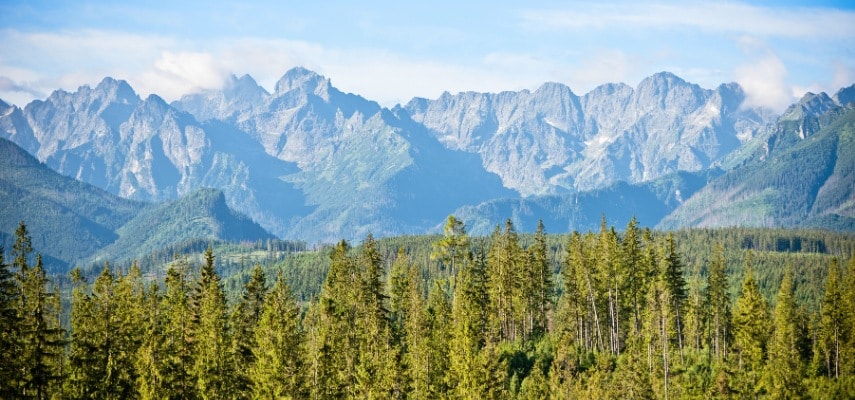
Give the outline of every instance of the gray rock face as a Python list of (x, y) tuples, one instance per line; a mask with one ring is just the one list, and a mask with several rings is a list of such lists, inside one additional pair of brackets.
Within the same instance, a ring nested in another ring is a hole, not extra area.
[[(390, 110), (364, 98), (337, 90), (328, 78), (299, 67), (288, 71), (269, 93), (248, 76), (229, 78), (223, 89), (188, 95), (169, 105), (155, 95), (142, 100), (125, 82), (107, 78), (93, 89), (85, 85), (73, 93), (59, 91), (22, 109), (0, 103), (0, 136), (11, 139), (60, 172), (128, 198), (144, 200), (169, 200), (202, 187), (222, 189), (229, 206), (248, 215), (277, 236), (317, 242), (360, 238), (369, 231), (377, 235), (424, 232), (461, 207), (493, 200), (571, 194), (614, 186), (615, 182), (644, 183), (678, 172), (695, 172), (717, 167), (727, 170), (768, 150), (775, 116), (744, 106), (745, 93), (735, 82), (707, 90), (663, 71), (633, 86), (608, 83), (580, 96), (561, 83), (547, 83), (533, 91), (444, 94), (436, 99), (415, 98), (404, 106)], [(850, 86), (832, 97), (811, 94), (789, 110), (787, 116), (820, 113), (832, 106), (851, 103), (855, 89)], [(779, 140), (773, 144), (780, 147), (789, 142)]]
[(644, 182), (678, 171), (696, 171), (709, 167), (750, 138), (769, 121), (760, 111), (742, 108), (745, 95), (737, 84), (723, 85), (712, 91), (688, 83), (671, 73), (659, 73), (644, 80), (634, 89), (624, 84), (608, 84), (598, 87), (580, 98), (565, 86), (556, 83), (546, 84), (533, 93), (526, 92), (493, 94), (462, 93), (456, 96), (445, 94), (436, 100), (414, 99), (406, 107), (415, 120), (423, 124), (447, 146), (481, 154), (487, 169), (498, 174), (506, 186), (526, 196), (602, 188), (617, 181)]
[[(279, 176), (292, 169), (285, 163), (271, 163), (257, 157), (260, 153), (234, 135), (227, 135), (215, 126), (205, 127), (191, 115), (173, 108), (154, 94), (143, 101), (126, 82), (107, 78), (94, 88), (83, 86), (73, 93), (57, 91), (43, 101), (34, 101), (22, 110), (13, 107), (0, 117), (0, 135), (19, 143), (56, 171), (130, 199), (156, 201), (176, 198), (201, 187), (217, 187), (229, 194), (229, 204), (256, 219), (264, 219), (272, 224), (284, 224), (288, 214), (268, 212), (258, 193), (261, 188), (247, 184), (251, 182), (263, 182), (279, 193), (289, 193), (289, 185), (283, 181), (266, 179), (267, 174)], [(301, 209), (298, 203), (293, 209)]]

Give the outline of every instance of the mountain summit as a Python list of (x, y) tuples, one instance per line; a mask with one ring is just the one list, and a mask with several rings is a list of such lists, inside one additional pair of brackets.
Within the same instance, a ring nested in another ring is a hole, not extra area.
[[(286, 71), (270, 93), (249, 76), (230, 76), (222, 89), (190, 94), (168, 105), (155, 95), (142, 100), (125, 82), (107, 78), (94, 88), (85, 85), (72, 93), (58, 91), (23, 108), (0, 106), (0, 135), (19, 144), (53, 169), (126, 198), (149, 201), (172, 200), (204, 187), (220, 188), (228, 205), (246, 214), (277, 236), (314, 242), (360, 238), (369, 232), (379, 235), (425, 232), (437, 226), (448, 214), (467, 206), (486, 211), (490, 204), (569, 204), (567, 199), (594, 201), (602, 193), (620, 203), (623, 193), (642, 193), (658, 202), (656, 216), (667, 214), (717, 175), (771, 160), (835, 122), (853, 104), (855, 85), (842, 89), (836, 95), (810, 94), (787, 110), (782, 118), (746, 106), (743, 88), (732, 82), (707, 90), (667, 72), (653, 74), (634, 87), (621, 83), (608, 83), (580, 96), (561, 83), (546, 83), (532, 91), (446, 93), (435, 99), (416, 98), (391, 110), (360, 96), (338, 90), (329, 78), (302, 67)], [(678, 224), (692, 224), (693, 219), (677, 218)], [(539, 201), (547, 195), (558, 201)]]

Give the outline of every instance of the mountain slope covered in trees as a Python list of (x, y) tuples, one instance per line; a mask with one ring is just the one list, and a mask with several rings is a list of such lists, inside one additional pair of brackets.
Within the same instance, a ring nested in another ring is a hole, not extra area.
[(659, 226), (666, 229), (682, 226), (795, 226), (844, 230), (855, 230), (855, 154), (855, 109), (836, 106), (817, 115), (782, 119), (774, 136), (764, 139), (770, 148), (768, 158), (760, 162), (754, 162), (734, 169), (705, 187), (661, 222)]
[[(33, 239), (33, 244), (41, 250), (45, 258), (52, 260), (49, 265), (59, 267), (70, 261), (83, 259), (117, 239), (116, 230), (129, 221), (145, 207), (144, 203), (124, 199), (92, 186), (61, 175), (46, 166), (12, 142), (0, 138), (0, 202), (3, 206), (0, 210), (0, 230), (6, 238), (12, 238), (15, 226), (22, 220), (39, 233)], [(12, 242), (3, 240), (6, 245)]]
[(4, 244), (8, 246), (19, 221), (25, 221), (37, 233), (31, 241), (42, 251), (46, 266), (49, 270), (64, 271), (71, 263), (87, 261), (97, 253), (102, 260), (115, 261), (142, 256), (156, 250), (192, 239), (212, 239), (237, 241), (266, 239), (272, 236), (246, 217), (227, 208), (222, 191), (201, 189), (177, 200), (160, 204), (151, 204), (124, 199), (85, 183), (60, 175), (8, 140), (0, 139), (0, 210), (0, 231)]

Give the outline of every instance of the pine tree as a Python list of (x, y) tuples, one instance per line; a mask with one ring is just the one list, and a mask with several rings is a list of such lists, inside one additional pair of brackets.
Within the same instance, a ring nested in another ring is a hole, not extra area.
[(540, 219), (534, 238), (534, 243), (528, 250), (527, 265), (524, 278), (526, 283), (523, 295), (526, 300), (526, 315), (527, 319), (525, 333), (527, 337), (533, 334), (537, 335), (547, 332), (548, 313), (551, 309), (553, 288), (552, 271), (547, 252), (546, 236), (543, 221)]
[(192, 372), (195, 383), (195, 390), (202, 399), (232, 398), (232, 391), (234, 387), (232, 383), (233, 370), (229, 352), (231, 340), (227, 324), (226, 303), (225, 296), (219, 276), (214, 269), (214, 256), (210, 245), (205, 253), (205, 262), (202, 267), (199, 281), (196, 287), (193, 308), (193, 325), (191, 329), (193, 349), (193, 359)]
[(825, 287), (825, 291), (821, 305), (821, 315), (820, 348), (825, 360), (825, 369), (829, 377), (839, 378), (840, 372), (841, 343), (844, 332), (845, 307), (839, 283), (840, 275), (837, 258), (833, 259), (829, 268)]
[(355, 313), (350, 304), (353, 288), (357, 286), (359, 278), (353, 260), (347, 256), (350, 247), (346, 241), (341, 241), (330, 252), (330, 268), (318, 299), (310, 308), (305, 319), (307, 345), (306, 362), (312, 398), (346, 398), (354, 381), (352, 374), (357, 362), (356, 324)]
[(234, 375), (235, 394), (237, 398), (250, 398), (252, 394), (249, 372), (255, 361), (254, 350), (257, 346), (255, 342), (255, 330), (260, 320), (264, 305), (264, 300), (267, 294), (266, 282), (264, 272), (259, 264), (255, 264), (250, 279), (244, 287), (240, 300), (232, 310), (230, 320), (233, 331), (231, 351), (235, 368)]
[(487, 294), (489, 299), (489, 323), (491, 340), (506, 340), (513, 341), (523, 336), (525, 315), (525, 302), (522, 290), (522, 283), (526, 280), (523, 254), (512, 222), (508, 218), (503, 231), (497, 226), (492, 236), (486, 267)]
[[(429, 294), (424, 313), (425, 318), (424, 322), (427, 333), (424, 338), (415, 338), (416, 331), (409, 342), (418, 347), (417, 341), (427, 348), (419, 353), (423, 354), (418, 363), (410, 364), (411, 370), (424, 370), (422, 377), (428, 383), (427, 398), (437, 398), (444, 397), (448, 391), (449, 346), (452, 312), (445, 286), (442, 282), (435, 282), (434, 287)], [(410, 325), (418, 324), (414, 317)]]
[(457, 398), (476, 397), (481, 383), (480, 379), (489, 374), (481, 370), (479, 354), (486, 343), (486, 311), (487, 303), (484, 250), (482, 244), (476, 252), (476, 260), (469, 262), (465, 262), (458, 270), (452, 304), (452, 321), (449, 345), (449, 356), (448, 384), (452, 391), (452, 396)]
[(22, 327), (22, 339), (24, 347), (22, 376), (23, 380), (22, 390), (23, 398), (48, 399), (59, 393), (58, 384), (63, 378), (60, 371), (64, 346), (64, 331), (59, 325), (60, 313), (58, 292), (47, 290), (48, 281), (42, 262), (41, 255), (37, 253), (35, 267), (29, 268), (25, 262), (19, 264), (25, 273), (22, 285), (22, 307), (19, 311)]
[(158, 308), (163, 314), (163, 322), (158, 352), (162, 360), (158, 360), (160, 383), (163, 395), (170, 398), (189, 399), (197, 399), (196, 382), (193, 375), (194, 359), (194, 346), (192, 313), (189, 301), (189, 285), (186, 277), (187, 271), (187, 264), (185, 259), (178, 259), (168, 270), (165, 280), (166, 290)]
[(132, 397), (136, 394), (134, 359), (140, 337), (134, 326), (139, 324), (139, 315), (134, 315), (136, 298), (128, 283), (120, 285), (107, 263), (104, 268), (92, 287), (91, 293), (87, 291), (79, 270), (72, 271), (72, 279), (77, 283), (74, 291), (72, 309), (72, 334), (70, 364), (72, 374), (68, 382), (69, 395), (78, 398), (109, 399), (123, 399)]
[[(399, 374), (400, 385), (409, 398), (429, 399), (430, 389), (430, 334), (421, 287), (421, 275), (417, 267), (409, 263), (405, 254), (400, 249), (398, 258), (393, 266), (390, 275), (390, 302), (392, 310), (390, 314), (392, 321), (394, 335), (398, 337), (396, 342), (401, 355)], [(394, 299), (400, 295), (399, 301)], [(405, 272), (405, 276), (400, 275)], [(398, 328), (393, 327), (398, 324)]]
[(848, 261), (846, 270), (843, 276), (842, 302), (844, 312), (843, 317), (842, 337), (841, 341), (844, 345), (842, 348), (840, 365), (841, 373), (846, 375), (855, 376), (855, 255)]
[(157, 282), (152, 282), (144, 292), (141, 303), (142, 317), (139, 321), (140, 329), (143, 333), (134, 364), (138, 372), (136, 384), (140, 399), (149, 400), (168, 398), (171, 394), (165, 386), (167, 379), (167, 362), (169, 362), (166, 345), (165, 328), (167, 321), (166, 316), (160, 308), (162, 299)]
[(383, 271), (382, 259), (373, 236), (369, 233), (362, 244), (362, 251), (357, 262), (360, 276), (357, 297), (358, 301), (354, 306), (357, 314), (357, 323), (361, 331), (357, 333), (358, 353), (358, 362), (355, 369), (355, 378), (354, 395), (361, 398), (387, 398), (403, 391), (397, 370), (398, 354), (393, 344), (387, 309), (385, 308), (386, 296), (383, 289), (382, 277)]
[(113, 364), (110, 371), (116, 384), (114, 394), (117, 398), (126, 399), (137, 398), (137, 382), (139, 373), (135, 366), (136, 355), (144, 340), (144, 323), (147, 311), (144, 307), (145, 299), (145, 286), (142, 275), (136, 260), (126, 275), (118, 277), (116, 283), (114, 291), (114, 332), (116, 353), (113, 357)]
[(713, 256), (709, 266), (707, 281), (707, 300), (709, 308), (709, 324), (708, 345), (714, 357), (718, 362), (722, 362), (726, 357), (729, 344), (728, 340), (731, 332), (730, 323), (731, 318), (730, 311), (730, 298), (728, 294), (727, 269), (724, 253), (724, 249), (721, 243), (716, 243), (713, 248)]
[(20, 291), (14, 273), (6, 262), (4, 249), (0, 245), (0, 360), (4, 360), (0, 364), (0, 398), (14, 398), (18, 392), (20, 373), (22, 367), (19, 363), (21, 359), (21, 326), (18, 311)]
[(411, 267), (410, 260), (401, 246), (398, 251), (396, 259), (392, 266), (388, 279), (389, 307), (389, 316), (393, 337), (396, 342), (401, 342), (404, 335), (404, 326), (409, 317), (410, 313), (415, 311), (411, 309), (411, 301), (410, 296), (412, 281), (409, 276)]
[(437, 242), (433, 244), (433, 250), (431, 254), (431, 258), (439, 261), (449, 268), (451, 276), (455, 276), (457, 271), (457, 265), (464, 260), (468, 252), (469, 242), (464, 223), (453, 215), (449, 215), (444, 226), (444, 237)]
[(620, 266), (621, 262), (620, 257), (618, 237), (614, 229), (607, 227), (605, 217), (601, 221), (601, 228), (597, 238), (596, 249), (594, 253), (597, 280), (600, 284), (599, 288), (594, 290), (601, 292), (600, 298), (605, 297), (603, 304), (604, 308), (602, 315), (606, 318), (602, 318), (609, 324), (606, 332), (607, 344), (606, 349), (613, 355), (618, 355), (622, 346), (621, 332), (626, 332), (622, 318), (621, 294), (624, 288), (626, 273)]
[(103, 371), (97, 371), (98, 364), (93, 357), (97, 353), (95, 340), (98, 336), (95, 329), (93, 303), (90, 295), (88, 286), (80, 269), (76, 268), (69, 274), (74, 286), (72, 294), (72, 305), (70, 317), (71, 321), (71, 335), (69, 359), (70, 374), (66, 382), (66, 396), (70, 398), (92, 398), (98, 386), (98, 381), (103, 375)]
[(736, 389), (744, 396), (754, 396), (755, 392), (760, 391), (759, 380), (765, 360), (766, 348), (769, 336), (769, 314), (767, 302), (760, 293), (753, 276), (753, 269), (750, 254), (747, 258), (745, 276), (740, 294), (736, 302), (732, 322), (734, 334), (733, 345), (739, 378)]
[(266, 297), (262, 314), (258, 326), (255, 330), (254, 362), (250, 373), (254, 398), (279, 399), (306, 397), (303, 365), (302, 342), (303, 338), (300, 323), (300, 311), (281, 271), (270, 293)]
[(632, 331), (636, 333), (641, 331), (641, 308), (645, 294), (649, 273), (646, 269), (642, 259), (642, 251), (636, 217), (634, 215), (627, 225), (622, 243), (622, 260), (627, 276), (628, 293), (632, 300), (631, 306), (633, 322), (632, 327)]
[(769, 393), (771, 398), (782, 399), (789, 399), (800, 398), (804, 392), (804, 388), (802, 384), (803, 366), (798, 344), (800, 338), (796, 320), (796, 308), (793, 295), (792, 271), (788, 268), (784, 276), (777, 297), (774, 313), (774, 332), (769, 341), (767, 370), (770, 377)]
[(672, 319), (668, 324), (673, 324), (675, 331), (677, 344), (680, 352), (681, 363), (684, 359), (684, 330), (683, 319), (685, 302), (688, 296), (682, 262), (676, 249), (676, 244), (672, 233), (669, 233), (666, 240), (665, 257), (663, 261), (665, 264), (663, 277), (668, 296), (671, 302), (668, 306), (673, 314)]
[(61, 371), (64, 342), (64, 331), (59, 324), (61, 314), (59, 297), (57, 291), (48, 291), (49, 284), (40, 254), (36, 254), (35, 265), (31, 267), (29, 261), (30, 254), (34, 251), (29, 233), (25, 224), (22, 220), (16, 230), (12, 255), (14, 259), (13, 266), (15, 270), (15, 285), (18, 289), (15, 320), (19, 323), (15, 329), (20, 336), (12, 340), (14, 360), (7, 360), (18, 373), (9, 386), (16, 393), (11, 397), (42, 399), (46, 399), (59, 394), (59, 387), (62, 377)]

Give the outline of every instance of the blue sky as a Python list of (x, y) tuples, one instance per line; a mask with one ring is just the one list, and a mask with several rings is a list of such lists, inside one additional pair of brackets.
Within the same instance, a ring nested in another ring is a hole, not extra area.
[(154, 92), (171, 101), (186, 93), (218, 87), (229, 74), (250, 74), (268, 90), (289, 67), (304, 66), (330, 77), (336, 87), (391, 106), (416, 96), (434, 98), (444, 92), (534, 89), (548, 80), (568, 84), (579, 96), (606, 82), (623, 82), (635, 86), (645, 77), (660, 71), (670, 71), (707, 89), (732, 80), (741, 83), (749, 94), (751, 103), (779, 111), (807, 91), (834, 91), (855, 82), (855, 7), (849, 2), (818, 1), (698, 2), (586, 2), (548, 1), (522, 2), (485, 1), (379, 2), (343, 2), (282, 1), (234, 3), (206, 2), (27, 1), (7, 0), (0, 4), (0, 99), (22, 106), (32, 100), (46, 97), (54, 89), (74, 90), (84, 84), (93, 86), (106, 76), (127, 80), (142, 96)]

